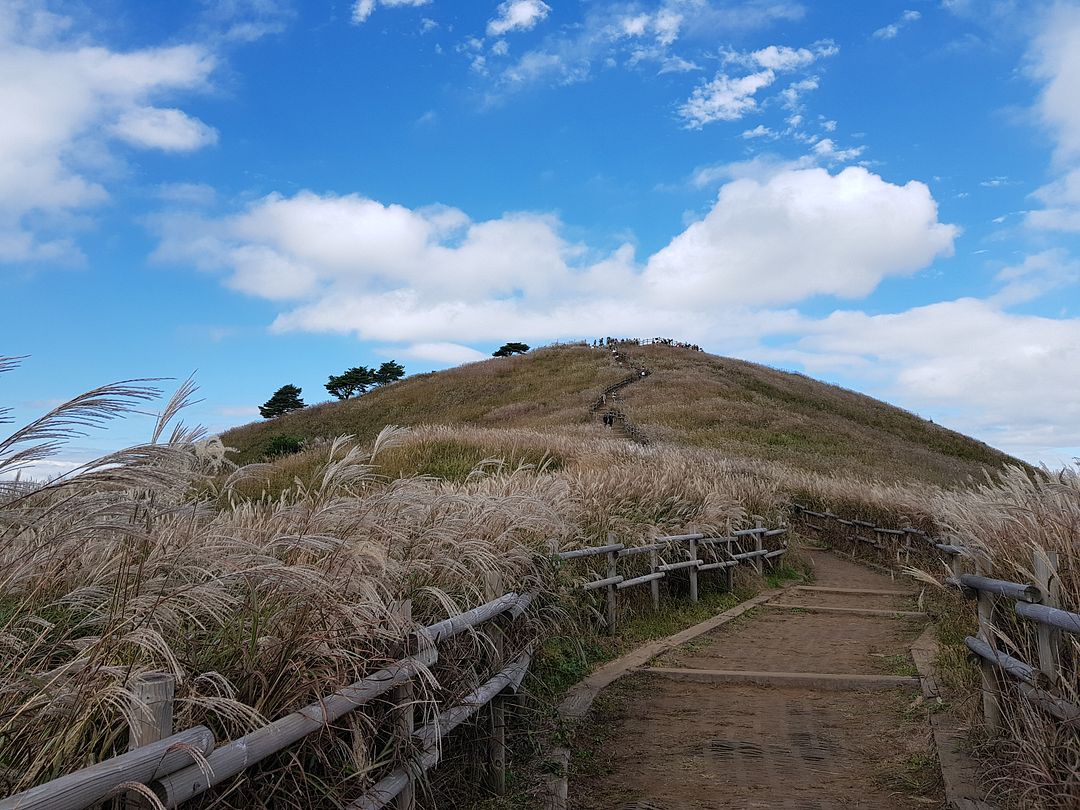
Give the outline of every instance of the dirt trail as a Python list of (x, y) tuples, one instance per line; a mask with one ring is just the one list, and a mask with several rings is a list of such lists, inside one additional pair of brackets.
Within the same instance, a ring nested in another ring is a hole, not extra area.
[[(615, 694), (596, 709), (613, 715), (595, 718), (597, 731), (607, 728), (611, 734), (570, 782), (571, 807), (634, 810), (675, 810), (735, 808), (790, 808), (794, 810), (837, 808), (930, 808), (941, 805), (939, 795), (920, 786), (910, 774), (933, 763), (921, 714), (907, 711), (917, 695), (917, 688), (888, 686), (871, 691), (848, 688), (829, 689), (719, 682), (685, 682), (642, 672), (613, 686)], [(654, 661), (655, 666), (700, 670), (856, 674), (872, 676), (911, 674), (908, 648), (925, 621), (890, 616), (792, 611), (763, 607)], [(897, 591), (911, 588), (826, 552), (813, 552), (817, 587)], [(774, 601), (807, 605), (911, 611), (917, 608), (914, 597), (796, 590)]]

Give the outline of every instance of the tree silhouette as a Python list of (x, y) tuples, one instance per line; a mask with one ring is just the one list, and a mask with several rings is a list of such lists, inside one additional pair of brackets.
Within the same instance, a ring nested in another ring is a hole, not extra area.
[(272, 418), (288, 412), (304, 408), (305, 404), (300, 396), (302, 389), (291, 384), (287, 384), (278, 389), (268, 401), (259, 407), (260, 414), (265, 419)]
[(523, 354), (529, 351), (530, 347), (526, 344), (521, 342), (507, 342), (492, 354), (495, 357), (503, 357), (510, 356), (514, 354)]
[(325, 387), (328, 392), (340, 400), (348, 399), (362, 394), (372, 387), (384, 385), (401, 379), (404, 375), (404, 366), (392, 360), (382, 363), (378, 370), (363, 366), (351, 368), (339, 375), (330, 375)]
[(404, 367), (395, 361), (391, 360), (381, 364), (378, 370), (374, 372), (374, 376), (376, 384), (383, 385), (400, 380), (404, 375)]
[(362, 366), (351, 368), (339, 375), (329, 375), (329, 381), (324, 385), (328, 392), (341, 401), (364, 393), (371, 386), (376, 384), (375, 373), (371, 369)]

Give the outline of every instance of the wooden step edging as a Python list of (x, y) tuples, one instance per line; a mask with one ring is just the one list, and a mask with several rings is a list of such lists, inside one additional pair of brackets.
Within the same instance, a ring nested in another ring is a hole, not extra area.
[(797, 585), (792, 589), (798, 591), (805, 591), (823, 593), (862, 595), (891, 596), (915, 598), (920, 594), (910, 591), (884, 590), (805, 585)]
[(927, 618), (927, 614), (919, 611), (835, 607), (793, 604), (789, 603), (771, 603), (767, 607), (775, 609), (800, 610), (808, 612), (836, 613), (854, 615), (899, 618)]
[(930, 704), (929, 719), (943, 783), (947, 806), (952, 810), (995, 810), (994, 806), (984, 801), (978, 788), (977, 767), (974, 761), (964, 748), (966, 734), (945, 712), (935, 711), (932, 706), (941, 700), (934, 664), (938, 650), (935, 627), (931, 624), (911, 646), (911, 655), (917, 669), (924, 699)]
[(921, 681), (916, 677), (870, 674), (751, 671), (745, 670), (717, 670), (667, 667), (650, 667), (639, 670), (644, 673), (676, 680), (716, 684), (732, 684), (747, 683), (765, 686), (833, 690), (879, 690), (903, 687), (918, 687)]

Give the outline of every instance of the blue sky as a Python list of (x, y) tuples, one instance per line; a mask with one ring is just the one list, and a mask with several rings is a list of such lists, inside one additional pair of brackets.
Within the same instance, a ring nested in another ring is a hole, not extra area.
[[(30, 419), (55, 402), (103, 382), (133, 377), (197, 377), (204, 399), (188, 416), (216, 431), (257, 417), (256, 406), (286, 381), (302, 386), (308, 403), (324, 400), (327, 374), (396, 357), (412, 373), (478, 359), (506, 340), (542, 343), (607, 335), (669, 336), (697, 342), (710, 351), (794, 369), (878, 396), (1032, 460), (1058, 464), (1080, 454), (1080, 298), (1080, 4), (970, 0), (875, 2), (519, 0), (385, 0), (327, 3), (257, 0), (175, 3), (13, 1), (0, 8), (0, 278), (5, 306), (0, 353), (30, 356), (0, 383), (17, 420)], [(133, 420), (75, 443), (43, 475), (147, 434), (146, 423)]]

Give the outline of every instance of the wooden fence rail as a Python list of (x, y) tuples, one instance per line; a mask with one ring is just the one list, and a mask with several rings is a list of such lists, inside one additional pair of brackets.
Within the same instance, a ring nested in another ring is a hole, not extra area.
[(149, 786), (166, 807), (173, 807), (237, 775), (271, 755), (282, 750), (397, 687), (410, 682), (438, 661), (438, 643), (505, 614), (512, 620), (520, 617), (532, 602), (532, 594), (508, 593), (486, 604), (417, 630), (413, 635), (419, 651), (270, 724), (216, 748), (210, 730), (200, 727), (177, 734), (0, 800), (0, 810), (25, 810), (29, 808), (81, 810), (103, 799), (123, 783), (138, 782)]
[[(617, 616), (618, 593), (632, 587), (649, 584), (654, 608), (659, 608), (659, 582), (677, 572), (686, 572), (690, 602), (698, 602), (698, 575), (703, 572), (722, 570), (727, 574), (727, 586), (731, 588), (731, 569), (743, 562), (751, 563), (761, 574), (763, 561), (772, 564), (787, 551), (787, 546), (771, 550), (764, 548), (764, 538), (781, 536), (789, 530), (783, 527), (771, 529), (760, 525), (735, 531), (727, 535), (714, 537), (699, 533), (664, 536), (639, 546), (629, 546), (615, 542), (600, 546), (565, 551), (554, 555), (562, 562), (606, 555), (608, 563), (603, 577), (583, 582), (578, 587), (583, 591), (606, 590), (605, 625), (608, 633), (614, 632)], [(650, 555), (647, 573), (630, 576), (621, 575), (617, 569), (620, 561), (644, 555)], [(712, 550), (714, 558), (722, 553), (726, 559), (707, 560), (698, 555), (705, 550)], [(743, 552), (739, 544), (753, 539), (755, 549)], [(671, 552), (683, 558), (665, 562), (661, 552)]]

